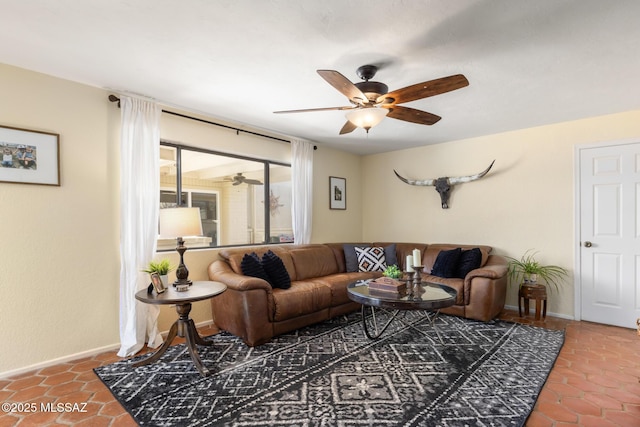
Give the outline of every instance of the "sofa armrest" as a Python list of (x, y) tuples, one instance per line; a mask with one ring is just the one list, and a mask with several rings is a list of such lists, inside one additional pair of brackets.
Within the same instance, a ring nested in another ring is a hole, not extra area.
[(470, 271), (465, 277), (465, 287), (469, 284), (474, 277), (482, 277), (490, 279), (499, 279), (505, 276), (508, 271), (508, 262), (506, 258), (498, 255), (490, 255), (485, 265), (477, 269)]
[(505, 276), (507, 272), (507, 268), (502, 266), (486, 266), (470, 271), (465, 277), (465, 285), (471, 282), (473, 278), (479, 277), (491, 279), (497, 279), (501, 278)]
[(210, 300), (214, 322), (218, 328), (229, 332), (239, 337), (249, 346), (259, 345), (268, 341), (273, 337), (273, 290), (269, 283), (262, 279), (243, 275), (235, 272), (227, 262), (220, 260), (216, 260), (208, 267), (208, 273), (210, 280), (219, 281), (227, 285), (227, 290), (220, 295)]
[(269, 294), (273, 291), (271, 285), (265, 280), (258, 278), (244, 275), (234, 272), (228, 263), (220, 260), (216, 260), (208, 267), (208, 273), (210, 280), (218, 281), (224, 283), (228, 288), (240, 291), (246, 291), (254, 289), (262, 289)]
[(474, 311), (478, 313), (465, 316), (479, 320), (486, 321), (497, 315), (504, 305), (506, 297), (506, 290), (508, 266), (508, 262), (506, 258), (498, 255), (490, 255), (485, 265), (468, 273), (464, 280), (464, 303), (470, 313)]

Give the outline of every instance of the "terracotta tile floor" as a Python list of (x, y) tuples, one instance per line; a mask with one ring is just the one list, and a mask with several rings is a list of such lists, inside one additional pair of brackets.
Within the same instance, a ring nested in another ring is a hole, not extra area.
[[(611, 426), (640, 427), (640, 336), (633, 330), (590, 323), (570, 321), (549, 317), (544, 321), (534, 321), (532, 317), (520, 318), (516, 312), (506, 311), (501, 314), (502, 319), (555, 329), (566, 329), (566, 342), (527, 422), (526, 426), (564, 426), (575, 425), (601, 427)], [(86, 403), (86, 407), (78, 407), (70, 409), (83, 409), (87, 412), (68, 412), (0, 413), (0, 427), (13, 426), (133, 426), (137, 425), (91, 370), (95, 367), (120, 360), (113, 351), (88, 358), (45, 368), (10, 379), (0, 380), (0, 403), (35, 403), (38, 408), (41, 403)], [(208, 335), (218, 332), (214, 327), (200, 329), (201, 334)]]

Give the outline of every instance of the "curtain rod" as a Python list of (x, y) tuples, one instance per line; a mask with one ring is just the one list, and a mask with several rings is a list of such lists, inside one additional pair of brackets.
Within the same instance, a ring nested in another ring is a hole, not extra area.
[[(221, 127), (228, 129), (235, 130), (238, 135), (240, 131), (242, 132), (266, 138), (288, 143), (291, 143), (291, 141), (284, 139), (267, 135), (234, 127), (210, 121), (191, 116), (186, 115), (162, 109), (161, 111), (164, 113), (169, 114), (188, 119), (205, 123)], [(120, 107), (120, 100), (117, 96), (110, 94), (108, 98), (110, 102), (118, 102), (118, 107)], [(317, 150), (317, 146), (314, 145), (314, 150)]]

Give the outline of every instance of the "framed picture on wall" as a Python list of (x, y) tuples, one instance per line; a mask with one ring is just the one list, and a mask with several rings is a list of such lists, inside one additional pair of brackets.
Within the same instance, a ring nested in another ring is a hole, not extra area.
[(0, 150), (2, 154), (2, 160), (0, 164), (0, 182), (34, 184), (60, 186), (59, 159), (59, 134), (0, 126)]
[(346, 179), (338, 177), (329, 177), (330, 197), (330, 209), (346, 210)]

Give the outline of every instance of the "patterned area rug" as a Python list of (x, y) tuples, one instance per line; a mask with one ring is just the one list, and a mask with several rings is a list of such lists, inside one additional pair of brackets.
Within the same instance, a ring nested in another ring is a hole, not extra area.
[(157, 363), (136, 368), (130, 367), (139, 357), (95, 369), (96, 373), (140, 425), (149, 426), (377, 426), (520, 426), (524, 424), (564, 342), (564, 332), (499, 321), (484, 323), (443, 315), (435, 320), (440, 339), (429, 322), (415, 312), (407, 312), (403, 322), (395, 322), (378, 340), (372, 341), (364, 336), (359, 312), (281, 336), (262, 346), (250, 349), (237, 338), (225, 332), (210, 337), (216, 344), (210, 347), (198, 346), (204, 364), (213, 372), (209, 377), (202, 377), (196, 370), (184, 345), (172, 346)]

